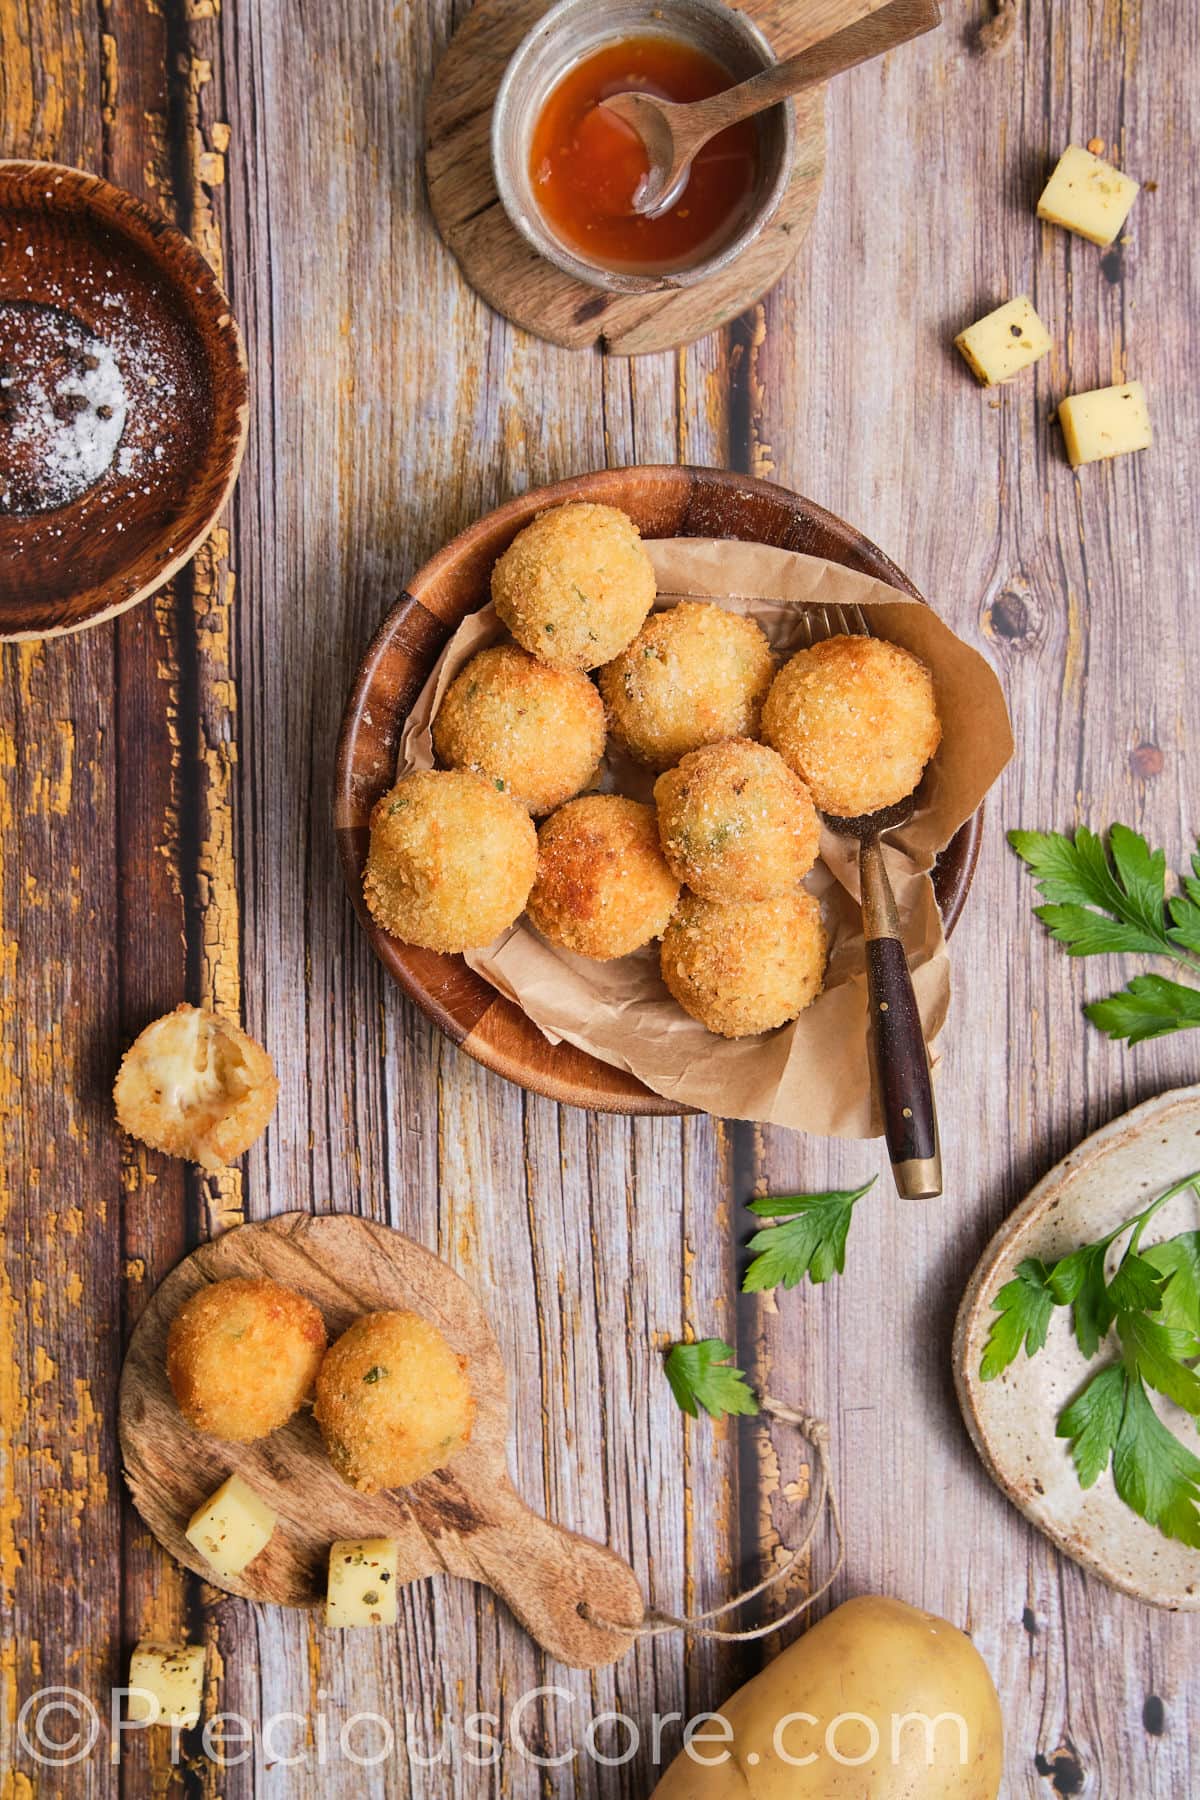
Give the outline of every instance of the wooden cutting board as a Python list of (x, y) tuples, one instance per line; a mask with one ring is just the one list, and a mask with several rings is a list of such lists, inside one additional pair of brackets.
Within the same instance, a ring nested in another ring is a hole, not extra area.
[[(634, 1627), (645, 1610), (636, 1577), (616, 1554), (541, 1518), (515, 1493), (505, 1454), (509, 1425), (505, 1369), (497, 1343), (475, 1295), (452, 1269), (429, 1251), (389, 1228), (357, 1217), (291, 1213), (236, 1228), (190, 1255), (163, 1282), (137, 1322), (126, 1358), (119, 1393), (119, 1432), (126, 1477), (139, 1514), (166, 1550), (186, 1567), (228, 1592), (258, 1601), (310, 1608), (324, 1599), (329, 1546), (335, 1539), (385, 1535), (398, 1539), (401, 1582), (443, 1572), (490, 1586), (547, 1652), (570, 1667), (596, 1667), (618, 1659), (633, 1643), (633, 1631), (606, 1630), (581, 1616), (583, 1601), (600, 1617)], [(434, 1323), (468, 1360), (477, 1413), (471, 1442), (449, 1465), (406, 1490), (364, 1497), (346, 1485), (329, 1464), (318, 1428), (306, 1407), (284, 1428), (253, 1444), (231, 1445), (190, 1428), (176, 1406), (166, 1375), (167, 1330), (183, 1302), (207, 1283), (232, 1276), (267, 1277), (299, 1290), (321, 1310), (332, 1342), (363, 1311), (408, 1308)], [(269, 1545), (239, 1578), (218, 1578), (183, 1535), (192, 1512), (236, 1469), (280, 1515)]]
[[(793, 178), (776, 217), (731, 268), (693, 288), (646, 294), (609, 294), (580, 283), (540, 258), (511, 224), (498, 199), (489, 152), (492, 108), (504, 71), (518, 44), (549, 6), (551, 0), (479, 0), (455, 35), (435, 73), (426, 112), (426, 175), (431, 208), (439, 229), (471, 286), (496, 310), (534, 334), (571, 348), (599, 347), (617, 355), (636, 355), (685, 345), (740, 316), (777, 282), (797, 253), (815, 215), (825, 168), (824, 86), (803, 93), (795, 100), (796, 148)], [(798, 53), (869, 14), (886, 13), (887, 0), (746, 0), (740, 7), (763, 31), (779, 59)], [(880, 51), (888, 48), (888, 20), (880, 18)]]

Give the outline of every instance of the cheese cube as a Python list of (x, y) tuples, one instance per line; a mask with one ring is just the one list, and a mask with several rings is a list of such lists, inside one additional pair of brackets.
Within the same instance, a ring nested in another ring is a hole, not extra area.
[(129, 1676), (128, 1717), (131, 1722), (157, 1723), (181, 1730), (194, 1726), (200, 1718), (206, 1652), (203, 1645), (167, 1645), (144, 1641), (135, 1646), (131, 1659)]
[(395, 1539), (377, 1538), (364, 1540), (340, 1540), (331, 1545), (325, 1616), (325, 1627), (333, 1629), (355, 1626), (393, 1625), (397, 1618), (397, 1545)]
[(277, 1515), (239, 1475), (234, 1472), (193, 1515), (184, 1534), (219, 1576), (236, 1576), (260, 1553), (272, 1535)]
[(1058, 409), (1058, 416), (1064, 435), (1066, 450), (1072, 467), (1146, 448), (1151, 444), (1152, 434), (1144, 390), (1141, 382), (1132, 382), (1064, 398)]
[(1027, 296), (1020, 296), (999, 307), (959, 334), (953, 341), (978, 379), (986, 387), (1009, 380), (1051, 350), (1052, 340)]
[(1110, 245), (1120, 232), (1139, 190), (1139, 183), (1082, 147), (1071, 145), (1063, 153), (1038, 202), (1037, 213), (1040, 218), (1062, 226), (1102, 246)]

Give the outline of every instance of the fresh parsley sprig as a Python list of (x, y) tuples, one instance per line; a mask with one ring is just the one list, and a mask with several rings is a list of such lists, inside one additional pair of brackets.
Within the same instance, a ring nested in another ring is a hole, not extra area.
[[(1120, 823), (1111, 826), (1107, 846), (1097, 834), (1081, 827), (1072, 838), (1062, 834), (1014, 830), (1008, 834), (1010, 844), (1034, 874), (1044, 901), (1034, 912), (1070, 955), (1143, 954), (1168, 958), (1191, 973), (1200, 977), (1200, 854), (1193, 854), (1190, 874), (1181, 877), (1177, 893), (1166, 895), (1166, 854), (1150, 848), (1142, 836)], [(1084, 1008), (1088, 1017), (1110, 1037), (1136, 1043), (1182, 1029), (1200, 1026), (1200, 989), (1153, 973), (1132, 978), (1122, 991)]]
[(745, 1372), (729, 1365), (735, 1353), (733, 1347), (718, 1339), (674, 1344), (665, 1360), (665, 1371), (677, 1403), (691, 1418), (698, 1418), (701, 1405), (714, 1420), (728, 1414), (757, 1414), (759, 1407), (753, 1392), (746, 1383)]
[[(993, 1380), (1023, 1351), (1033, 1357), (1043, 1348), (1055, 1307), (1070, 1307), (1076, 1342), (1089, 1360), (1114, 1328), (1120, 1357), (1094, 1374), (1057, 1419), (1057, 1435), (1068, 1440), (1080, 1486), (1090, 1488), (1111, 1463), (1116, 1491), (1127, 1505), (1166, 1535), (1200, 1549), (1200, 1460), (1172, 1433), (1155, 1412), (1148, 1390), (1157, 1391), (1200, 1419), (1200, 1377), (1192, 1365), (1200, 1355), (1200, 1231), (1187, 1232), (1142, 1250), (1145, 1227), (1168, 1201), (1190, 1189), (1200, 1197), (1200, 1170), (1169, 1187), (1145, 1208), (1099, 1240), (1081, 1247), (1050, 1265), (1035, 1257), (1023, 1260), (992, 1302), (996, 1312), (981, 1362), (981, 1378)], [(1113, 1247), (1130, 1234), (1110, 1279), (1106, 1272)]]
[(749, 1203), (749, 1210), (758, 1216), (782, 1221), (756, 1232), (747, 1247), (755, 1254), (742, 1283), (742, 1292), (751, 1293), (777, 1287), (792, 1288), (806, 1276), (817, 1285), (844, 1271), (847, 1236), (856, 1204), (875, 1185), (875, 1175), (856, 1190), (836, 1190), (817, 1194), (759, 1198)]

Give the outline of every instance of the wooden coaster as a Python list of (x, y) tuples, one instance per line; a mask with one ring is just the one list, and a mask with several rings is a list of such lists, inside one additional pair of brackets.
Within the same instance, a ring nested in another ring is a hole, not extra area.
[[(594, 1626), (580, 1612), (585, 1599), (599, 1617), (634, 1624), (643, 1617), (643, 1600), (634, 1574), (616, 1554), (543, 1519), (517, 1496), (507, 1471), (508, 1410), (504, 1361), (475, 1295), (451, 1268), (423, 1247), (384, 1226), (355, 1217), (291, 1213), (237, 1228), (192, 1253), (163, 1281), (136, 1325), (120, 1380), (119, 1431), (127, 1481), (140, 1516), (167, 1552), (219, 1588), (258, 1601), (309, 1608), (324, 1597), (329, 1546), (335, 1539), (385, 1535), (398, 1539), (401, 1582), (444, 1572), (491, 1587), (545, 1651), (570, 1667), (591, 1668), (613, 1662), (631, 1646), (634, 1634)], [(286, 1427), (250, 1445), (229, 1444), (190, 1428), (177, 1408), (166, 1375), (167, 1330), (183, 1302), (206, 1284), (232, 1276), (267, 1277), (299, 1290), (321, 1310), (332, 1342), (363, 1311), (409, 1308), (435, 1324), (468, 1362), (477, 1411), (471, 1442), (448, 1466), (405, 1490), (366, 1496), (356, 1493), (333, 1471), (311, 1413), (304, 1408)], [(183, 1535), (191, 1514), (235, 1469), (279, 1513), (271, 1541), (239, 1578), (218, 1577)]]
[[(635, 355), (683, 346), (741, 315), (778, 281), (797, 253), (815, 214), (824, 171), (824, 87), (812, 89), (795, 100), (796, 154), (792, 180), (776, 217), (731, 268), (692, 288), (645, 294), (609, 294), (579, 283), (538, 256), (510, 222), (499, 201), (492, 173), (490, 135), (493, 102), (508, 61), (527, 31), (548, 8), (549, 0), (479, 0), (456, 34), (435, 73), (427, 110), (426, 172), (431, 206), (440, 231), (472, 287), (495, 309), (533, 334), (570, 348), (600, 347), (615, 355)], [(740, 8), (763, 29), (780, 59), (830, 35), (832, 11), (840, 24), (873, 6), (826, 0), (805, 8), (780, 0), (749, 0)]]

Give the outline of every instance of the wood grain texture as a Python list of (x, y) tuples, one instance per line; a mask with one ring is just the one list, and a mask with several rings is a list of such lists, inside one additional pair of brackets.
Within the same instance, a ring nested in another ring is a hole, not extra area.
[[(565, 1043), (551, 1044), (514, 1003), (497, 993), (457, 955), (440, 954), (405, 944), (379, 927), (365, 904), (362, 888), (372, 808), (393, 782), (405, 718), (451, 632), (488, 599), (491, 568), (519, 531), (545, 508), (580, 500), (616, 506), (633, 518), (644, 538), (699, 535), (753, 541), (790, 549), (803, 542), (808, 553), (847, 565), (921, 598), (913, 586), (872, 543), (816, 505), (775, 485), (704, 468), (642, 466), (598, 472), (525, 493), (472, 524), (420, 570), (372, 640), (351, 691), (337, 743), (333, 821), (348, 891), (373, 948), (390, 975), (444, 1032), (486, 1067), (556, 1101), (602, 1111), (673, 1115), (689, 1110), (654, 1093), (633, 1076)], [(951, 932), (969, 894), (982, 834), (982, 807), (955, 835), (933, 868), (934, 893)]]
[[(966, 1441), (949, 1378), (953, 1310), (979, 1252), (1018, 1196), (1084, 1132), (1197, 1068), (1189, 1038), (1123, 1050), (1087, 1028), (1078, 1011), (1119, 973), (1066, 959), (1031, 921), (1029, 880), (1002, 845), (1001, 826), (1130, 820), (1182, 857), (1196, 823), (1185, 755), (1200, 725), (1188, 664), (1200, 583), (1188, 546), (1200, 437), (1190, 333), (1200, 302), (1195, 246), (1200, 27), (1188, 10), (1113, 0), (1025, 8), (1002, 54), (977, 49), (992, 0), (958, 0), (940, 32), (830, 87), (828, 168), (813, 228), (785, 280), (757, 310), (683, 352), (625, 362), (525, 338), (475, 298), (435, 235), (421, 187), (422, 113), (434, 66), (467, 9), (459, 0), (300, 2), (0, 0), (0, 153), (82, 164), (165, 206), (223, 271), (252, 359), (252, 433), (225, 540), (148, 605), (79, 638), (0, 652), (0, 1210), (0, 1546), (5, 1797), (171, 1792), (166, 1733), (43, 1777), (15, 1739), (20, 1705), (43, 1684), (77, 1683), (103, 1702), (138, 1634), (187, 1631), (211, 1645), (208, 1709), (242, 1712), (260, 1729), (247, 1760), (221, 1769), (201, 1757), (176, 1785), (203, 1795), (409, 1798), (643, 1800), (653, 1785), (653, 1716), (713, 1705), (769, 1653), (653, 1640), (594, 1676), (561, 1670), (473, 1590), (442, 1579), (407, 1593), (393, 1638), (326, 1649), (299, 1613), (224, 1599), (170, 1562), (122, 1505), (113, 1421), (122, 1334), (180, 1253), (241, 1213), (344, 1210), (392, 1224), (448, 1257), (486, 1303), (510, 1373), (515, 1482), (536, 1507), (625, 1554), (656, 1604), (713, 1605), (779, 1555), (808, 1475), (787, 1436), (682, 1422), (660, 1374), (659, 1351), (685, 1328), (724, 1335), (772, 1391), (832, 1418), (851, 1552), (835, 1595), (883, 1588), (968, 1624), (1004, 1695), (1009, 1800), (1171, 1799), (1200, 1790), (1196, 1619), (1152, 1614), (1063, 1560), (996, 1492)], [(983, 638), (1005, 681), (1020, 751), (996, 797), (973, 897), (953, 944), (957, 985), (939, 1086), (948, 1192), (931, 1208), (880, 1200), (859, 1214), (841, 1282), (752, 1302), (736, 1296), (748, 1196), (866, 1179), (877, 1153), (703, 1120), (594, 1118), (517, 1090), (458, 1052), (386, 983), (347, 904), (328, 827), (337, 720), (366, 643), (411, 576), (456, 531), (508, 496), (591, 467), (661, 461), (731, 466), (810, 494), (886, 548), (960, 633)], [(106, 1097), (121, 1046), (168, 1004), (218, 998), (269, 1044), (284, 1082), (275, 1126), (236, 1176), (215, 1183), (119, 1144)], [(1034, 221), (1037, 186), (1065, 143), (1098, 135), (1144, 180), (1125, 244), (1104, 252)], [(1159, 444), (1143, 456), (1071, 475), (1047, 417), (1062, 394), (1130, 376), (1146, 381)], [(1057, 343), (1029, 380), (998, 394), (978, 390), (948, 341), (967, 321), (1025, 290)], [(529, 1750), (577, 1757), (554, 1770), (507, 1743), (498, 1769), (465, 1762), (462, 1724), (476, 1708), (511, 1721), (523, 1693), (554, 1685), (520, 1717)], [(338, 1753), (339, 1726), (363, 1709), (397, 1720), (403, 1747), (369, 1776)], [(626, 1710), (644, 1730), (633, 1760), (605, 1769), (582, 1746), (588, 1718)]]

